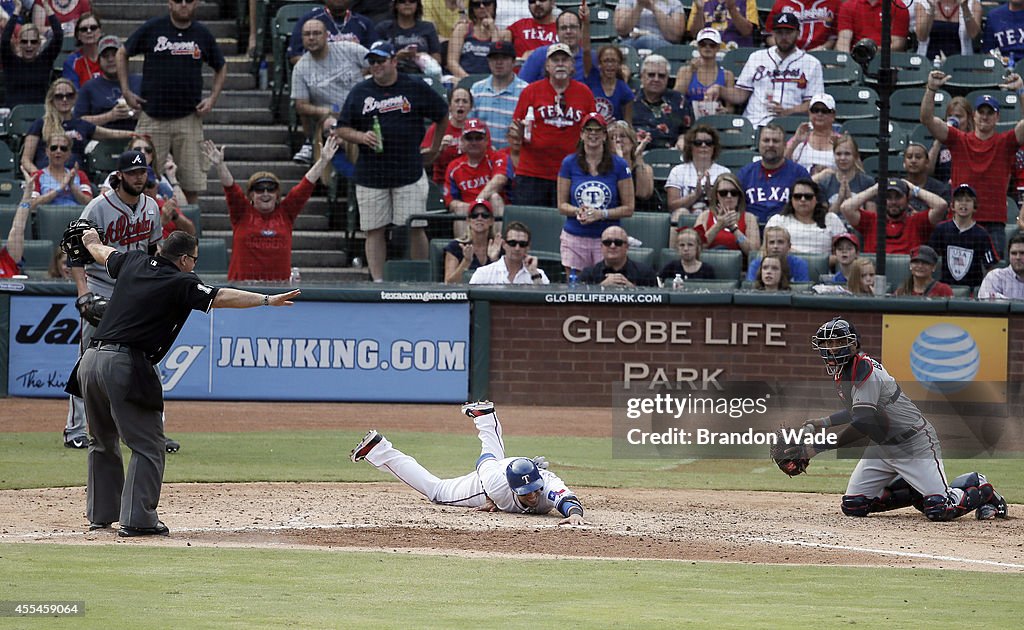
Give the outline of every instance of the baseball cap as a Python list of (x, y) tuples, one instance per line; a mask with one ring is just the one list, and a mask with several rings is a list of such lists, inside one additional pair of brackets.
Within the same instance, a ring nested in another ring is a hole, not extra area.
[(911, 262), (919, 260), (932, 265), (937, 264), (938, 260), (938, 256), (934, 249), (927, 245), (922, 245), (913, 252), (910, 260)]
[(855, 234), (848, 232), (833, 236), (832, 243), (833, 248), (841, 240), (847, 240), (851, 242), (856, 248), (859, 251), (861, 247), (859, 238)]
[(977, 97), (974, 102), (974, 109), (976, 110), (983, 106), (989, 106), (997, 113), (1000, 111), (999, 102), (989, 94), (984, 94)]
[(474, 210), (480, 207), (484, 207), (488, 213), (489, 213), (493, 216), (494, 212), (492, 206), (490, 202), (486, 200), (477, 200), (470, 208), (468, 214), (472, 214)]
[(834, 111), (836, 110), (836, 105), (834, 99), (830, 94), (818, 94), (812, 97), (809, 104), (809, 107), (813, 107), (816, 103), (825, 105), (829, 110)]
[(514, 58), (517, 57), (511, 42), (505, 41), (495, 41), (490, 44), (488, 55), (486, 56), (506, 56)]
[(607, 122), (605, 118), (600, 114), (595, 112), (591, 112), (584, 117), (581, 127), (585, 127), (588, 122), (594, 121), (603, 127), (607, 127)]
[(567, 44), (560, 43), (549, 45), (546, 54), (546, 58), (550, 58), (552, 56), (557, 53), (563, 53), (570, 57), (573, 56), (571, 51)]
[(127, 151), (118, 156), (117, 167), (117, 171), (124, 173), (142, 169), (147, 169), (148, 165), (144, 155), (138, 151)]
[(111, 48), (118, 49), (122, 46), (117, 36), (111, 35), (105, 35), (98, 43), (98, 53), (101, 54), (106, 50)]
[(371, 55), (387, 59), (391, 58), (395, 55), (393, 46), (388, 41), (378, 41), (373, 43), (371, 47), (364, 57), (364, 59), (369, 58)]
[(952, 196), (955, 197), (963, 193), (969, 194), (969, 195), (977, 199), (977, 194), (975, 189), (970, 185), (966, 183), (962, 183), (954, 190)]
[(699, 42), (705, 40), (710, 40), (715, 42), (716, 44), (721, 45), (722, 41), (721, 34), (717, 29), (706, 27), (699, 31), (694, 41)]
[(899, 192), (904, 196), (908, 195), (908, 189), (905, 183), (901, 179), (895, 178), (891, 178), (887, 180), (886, 191), (895, 190)]
[(476, 118), (472, 118), (465, 121), (462, 132), (463, 136), (470, 133), (479, 133), (489, 136), (489, 130), (485, 123), (481, 120)]
[(773, 29), (787, 28), (800, 30), (800, 20), (796, 15), (790, 12), (782, 12), (777, 14), (773, 23)]

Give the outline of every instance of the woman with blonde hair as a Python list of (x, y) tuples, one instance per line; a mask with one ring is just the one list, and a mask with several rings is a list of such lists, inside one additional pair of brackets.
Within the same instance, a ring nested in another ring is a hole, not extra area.
[(698, 279), (716, 279), (714, 267), (700, 260), (702, 249), (702, 240), (699, 234), (692, 228), (681, 229), (677, 236), (676, 247), (679, 254), (679, 259), (668, 262), (659, 272), (658, 276), (667, 286), (678, 274), (683, 280)]
[(43, 117), (35, 121), (25, 135), (20, 165), (26, 179), (48, 164), (48, 159), (41, 138), (51, 138), (57, 134), (65, 134), (72, 144), (71, 152), (67, 165), (75, 168), (83, 166), (86, 147), (91, 140), (128, 139), (134, 136), (134, 132), (122, 130), (113, 130), (93, 124), (73, 116), (73, 112), (78, 90), (70, 80), (60, 77), (51, 84), (45, 99)]
[(875, 265), (873, 261), (867, 258), (858, 258), (854, 264), (848, 278), (846, 288), (851, 294), (858, 295), (875, 295), (874, 286), (876, 274)]
[(502, 237), (492, 235), (494, 223), (494, 213), (490, 202), (485, 200), (474, 203), (468, 211), (467, 230), (463, 237), (449, 242), (444, 249), (444, 282), (449, 285), (462, 283), (464, 273), (497, 261), (502, 255)]
[(760, 248), (760, 238), (757, 217), (746, 210), (744, 189), (736, 176), (730, 172), (719, 175), (715, 181), (708, 196), (709, 207), (701, 212), (696, 219), (695, 229), (701, 236), (707, 249), (736, 249), (748, 256)]
[(67, 163), (70, 156), (71, 140), (60, 130), (49, 137), (46, 146), (48, 162), (46, 166), (35, 173), (28, 182), (27, 187), (32, 187), (32, 197), (31, 202), (33, 209), (39, 205), (75, 205), (84, 206), (93, 199), (91, 184), (85, 172), (75, 167), (68, 167)]
[(466, 19), (461, 19), (455, 24), (448, 42), (447, 63), (448, 70), (457, 80), (473, 74), (486, 74), (490, 72), (487, 60), (491, 42), (502, 40), (508, 40), (512, 37), (507, 30), (499, 28), (495, 22), (496, 0), (469, 0)]
[[(841, 203), (854, 194), (861, 192), (874, 184), (875, 180), (866, 174), (856, 142), (850, 134), (844, 133), (833, 139), (832, 148), (835, 163), (834, 167), (823, 169), (812, 175), (812, 180), (820, 186), (823, 201), (829, 206), (829, 212), (838, 214)], [(874, 208), (874, 202), (870, 202), (869, 210)]]
[(644, 161), (643, 154), (650, 141), (650, 136), (645, 132), (635, 130), (631, 123), (625, 120), (618, 120), (609, 124), (608, 132), (615, 154), (624, 159), (631, 169), (634, 184), (635, 210), (643, 212), (657, 212), (663, 210), (661, 199), (654, 186), (653, 168)]

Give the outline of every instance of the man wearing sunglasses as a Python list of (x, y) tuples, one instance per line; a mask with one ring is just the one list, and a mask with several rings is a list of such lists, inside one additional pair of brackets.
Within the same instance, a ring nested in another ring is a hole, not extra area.
[(676, 148), (683, 151), (685, 143), (684, 134), (690, 127), (694, 119), (692, 104), (679, 92), (668, 88), (668, 79), (671, 70), (669, 61), (661, 55), (653, 54), (645, 58), (640, 71), (641, 86), (633, 102), (633, 125), (635, 129), (647, 132), (650, 136), (650, 148)]
[(550, 283), (544, 271), (538, 267), (538, 261), (536, 257), (529, 254), (531, 235), (529, 228), (521, 222), (513, 221), (507, 226), (504, 241), (504, 256), (495, 262), (478, 268), (470, 279), (470, 284), (524, 284), (545, 285)]
[[(193, 20), (200, 0), (168, 0), (169, 15), (149, 19), (129, 37), (117, 54), (117, 72), (125, 102), (133, 109), (141, 109), (137, 132), (151, 136), (156, 152), (153, 165), (161, 170), (169, 152), (173, 154), (178, 166), (178, 178), (188, 203), (197, 204), (199, 193), (207, 189), (207, 177), (200, 150), (203, 134), (203, 117), (212, 111), (222, 91), (227, 74), (227, 64), (214, 36), (204, 24)], [(144, 55), (143, 76), (141, 94), (135, 94), (129, 83), (128, 59), (137, 54)], [(209, 65), (214, 71), (211, 93), (203, 99), (203, 64)]]
[(580, 277), (580, 283), (614, 287), (657, 286), (657, 273), (650, 265), (633, 261), (628, 256), (629, 244), (627, 232), (621, 226), (612, 226), (605, 229), (601, 236), (601, 245), (603, 261), (584, 270)]
[(756, 129), (762, 127), (776, 117), (808, 113), (810, 99), (815, 95), (825, 93), (822, 67), (819, 60), (797, 47), (795, 43), (801, 26), (799, 18), (794, 13), (785, 12), (777, 14), (772, 24), (775, 45), (765, 50), (759, 50), (750, 55), (733, 87), (712, 84), (705, 92), (705, 101), (723, 100), (734, 105), (746, 105), (744, 115)]
[[(44, 40), (39, 28), (31, 23), (27, 11), (22, 15), (17, 14), (10, 17), (0, 38), (0, 59), (2, 63), (5, 86), (5, 107), (12, 108), (17, 105), (43, 103), (50, 83), (50, 74), (55, 60), (61, 51), (64, 36), (60, 23), (48, 1), (43, 3), (47, 21), (53, 35), (49, 45), (43, 48)], [(14, 31), (21, 24), (16, 47), (13, 41)], [(21, 2), (16, 5), (21, 10)]]

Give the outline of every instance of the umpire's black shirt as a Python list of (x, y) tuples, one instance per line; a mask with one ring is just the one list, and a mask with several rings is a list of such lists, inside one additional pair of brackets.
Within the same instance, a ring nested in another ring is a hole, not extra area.
[(159, 255), (150, 256), (141, 251), (113, 252), (106, 261), (107, 272), (116, 281), (111, 299), (93, 339), (99, 341), (124, 344), (142, 351), (150, 362), (155, 364), (161, 360), (173, 343), (192, 310), (208, 312), (211, 308), (218, 289), (203, 284), (196, 274), (183, 272), (171, 261)]

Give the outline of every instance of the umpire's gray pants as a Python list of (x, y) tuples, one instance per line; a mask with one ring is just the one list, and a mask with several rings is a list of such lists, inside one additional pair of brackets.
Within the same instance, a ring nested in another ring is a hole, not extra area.
[[(165, 459), (165, 439), (160, 411), (146, 409), (125, 399), (132, 385), (132, 358), (129, 352), (90, 348), (85, 351), (79, 367), (79, 378), (92, 438), (88, 456), (87, 514), (91, 523), (108, 523), (117, 521), (123, 526), (142, 528), (155, 527), (158, 521), (157, 508), (160, 496)], [(119, 438), (133, 451), (125, 478)]]

